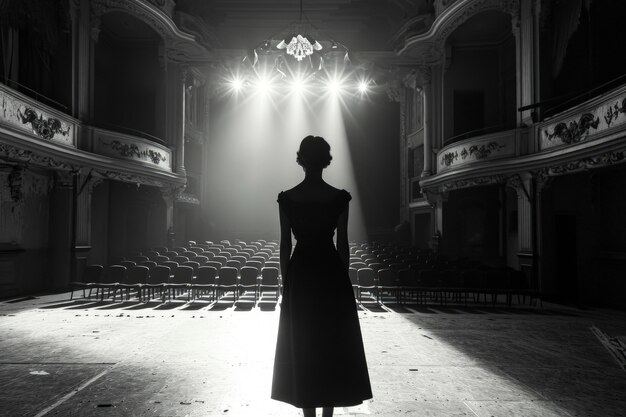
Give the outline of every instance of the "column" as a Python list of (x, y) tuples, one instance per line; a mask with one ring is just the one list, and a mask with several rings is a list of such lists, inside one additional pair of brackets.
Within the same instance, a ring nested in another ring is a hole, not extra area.
[(176, 173), (185, 175), (184, 160), (185, 120), (185, 95), (187, 72), (186, 68), (178, 63), (168, 59), (166, 62), (165, 93), (166, 91), (165, 110), (165, 134), (167, 143), (175, 149), (175, 165), (174, 169)]
[(528, 173), (523, 173), (513, 177), (507, 182), (507, 186), (513, 188), (517, 194), (518, 249), (517, 253), (519, 264), (521, 268), (531, 280), (535, 280), (535, 235), (536, 221), (534, 213), (533, 182), (532, 176)]
[[(72, 58), (73, 62), (72, 77), (72, 116), (88, 124), (92, 121), (93, 79), (93, 46), (98, 37), (100, 21), (99, 15), (92, 15), (89, 0), (71, 0), (70, 9), (72, 24)], [(88, 131), (80, 124), (78, 130), (78, 147), (85, 149), (88, 145)]]
[(86, 265), (91, 250), (92, 242), (91, 236), (92, 222), (92, 197), (94, 188), (104, 180), (101, 178), (92, 176), (92, 173), (77, 174), (77, 178), (75, 192), (75, 216), (74, 239), (74, 245), (73, 249), (74, 255), (74, 277), (80, 277)]
[(50, 257), (50, 269), (45, 286), (52, 289), (57, 289), (66, 288), (69, 283), (73, 278), (73, 263), (72, 250), (74, 227), (73, 223), (75, 214), (74, 207), (73, 195), (75, 184), (75, 175), (64, 172), (55, 173), (54, 186), (50, 201), (49, 239)]
[[(534, 50), (535, 44), (535, 18), (533, 15), (533, 0), (521, 0), (519, 6), (519, 11), (512, 9), (512, 30), (516, 39), (517, 72), (516, 70), (517, 84), (517, 100), (518, 108), (535, 103), (535, 54)], [(518, 125), (532, 125), (532, 113), (536, 110), (530, 109), (522, 112), (518, 112)]]
[(432, 148), (433, 138), (431, 126), (432, 120), (432, 106), (433, 100), (432, 77), (432, 71), (430, 67), (426, 66), (420, 68), (420, 70), (422, 81), (422, 100), (424, 112), (423, 117), (424, 158), (424, 167), (420, 177), (426, 177), (431, 176), (433, 172), (432, 167), (433, 153)]

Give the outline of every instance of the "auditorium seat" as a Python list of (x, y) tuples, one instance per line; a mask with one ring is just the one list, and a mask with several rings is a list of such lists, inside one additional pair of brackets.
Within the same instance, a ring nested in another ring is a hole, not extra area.
[(196, 272), (196, 278), (192, 280), (190, 287), (191, 292), (192, 290), (192, 298), (197, 298), (199, 292), (203, 292), (209, 291), (213, 299), (215, 298), (215, 294), (216, 280), (218, 271), (215, 267), (209, 266), (200, 266)]

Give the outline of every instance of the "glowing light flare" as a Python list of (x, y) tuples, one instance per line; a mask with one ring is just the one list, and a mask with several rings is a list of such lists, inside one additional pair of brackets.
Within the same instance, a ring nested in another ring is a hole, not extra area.
[(365, 94), (369, 89), (369, 83), (365, 80), (360, 80), (358, 86), (358, 90), (361, 94)]

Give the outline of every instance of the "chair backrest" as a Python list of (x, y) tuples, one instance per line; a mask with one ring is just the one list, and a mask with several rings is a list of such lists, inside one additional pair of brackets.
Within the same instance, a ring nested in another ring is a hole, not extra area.
[(230, 259), (226, 261), (226, 266), (237, 268), (238, 270), (241, 268), (242, 264), (241, 262), (237, 260)]
[(145, 266), (149, 268), (151, 268), (157, 266), (157, 262), (148, 260), (150, 261), (145, 261), (138, 264), (138, 266)]
[(357, 270), (358, 285), (361, 287), (371, 287), (375, 286), (375, 272), (370, 268), (364, 267), (366, 268), (361, 268)]
[(165, 262), (164, 262), (160, 265), (166, 266), (172, 271), (176, 269), (179, 265), (177, 262), (173, 261), (167, 261)]
[(367, 264), (366, 264), (363, 262), (351, 262), (349, 266), (358, 270), (363, 268), (367, 268)]
[(276, 269), (280, 268), (280, 263), (278, 262), (274, 262), (266, 261), (264, 265), (264, 267), (269, 267), (278, 268)]
[(261, 277), (262, 285), (278, 285), (278, 280), (279, 272), (278, 268), (274, 267), (263, 267), (261, 270)]
[(206, 249), (206, 252), (209, 252), (213, 254), (213, 255), (217, 255), (221, 252), (221, 248), (216, 247), (212, 246), (214, 247), (208, 247), (210, 248)]
[(256, 250), (252, 248), (247, 247), (249, 248), (242, 249), (241, 253), (243, 253), (247, 254), (248, 259), (256, 254)]
[(171, 259), (171, 260), (178, 263), (179, 264), (181, 264), (185, 262), (189, 261), (189, 258), (185, 256), (177, 256)]
[(127, 272), (127, 277), (125, 282), (128, 284), (143, 284), (147, 283), (148, 276), (150, 275), (150, 270), (148, 266), (139, 265), (130, 268)]
[(195, 252), (191, 251), (184, 251), (186, 252), (182, 252), (179, 256), (184, 256), (188, 258), (196, 257), (198, 255)]
[(248, 261), (256, 261), (261, 263), (261, 265), (263, 265), (267, 259), (265, 257), (261, 256), (254, 255), (256, 256), (252, 256)]
[(187, 249), (184, 247), (174, 247), (170, 249), (172, 250), (170, 251), (178, 252), (176, 253), (180, 254), (186, 251)]
[(191, 266), (181, 265), (174, 270), (174, 274), (171, 280), (172, 283), (179, 284), (190, 284), (192, 280), (194, 271)]
[(206, 256), (199, 255), (194, 258), (194, 261), (199, 263), (201, 267), (202, 266), (205, 265), (209, 260), (210, 259)]
[(232, 247), (228, 247), (223, 250), (223, 252), (227, 252), (232, 256), (230, 257), (237, 255), (238, 253), (238, 249)]
[(202, 255), (204, 253), (204, 249), (201, 247), (197, 246), (193, 246), (188, 250), (193, 252), (197, 255)]
[(127, 260), (116, 263), (116, 264), (119, 265), (126, 267), (127, 269), (132, 267), (135, 266), (136, 266), (136, 262), (128, 260)]
[(231, 253), (224, 250), (220, 251), (217, 256), (223, 257), (227, 259), (227, 260), (231, 258), (232, 256), (232, 254)]
[(161, 255), (157, 256), (155, 256), (152, 260), (158, 264), (162, 264), (164, 262), (165, 262), (169, 261), (169, 257)]
[(136, 262), (134, 263), (138, 264), (141, 262), (150, 260), (148, 256), (140, 255), (139, 256), (135, 256), (131, 258), (131, 261)]
[(163, 253), (162, 254), (162, 255), (168, 257), (168, 259), (172, 259), (178, 256), (178, 252), (172, 251), (167, 251)]
[(247, 257), (240, 254), (234, 256), (232, 256), (230, 260), (232, 260), (239, 261), (241, 265), (245, 265), (248, 259)]
[(377, 272), (381, 269), (383, 269), (383, 264), (376, 262), (374, 262), (367, 265), (375, 271)]
[(147, 284), (160, 284), (169, 282), (171, 270), (168, 266), (161, 265), (157, 265), (157, 266), (150, 269), (150, 273), (147, 280)]
[(151, 250), (158, 253), (158, 254), (162, 254), (168, 251), (169, 250), (165, 247), (153, 247)]
[(221, 255), (218, 255), (214, 257), (213, 256), (212, 261), (217, 262), (218, 262), (223, 266), (225, 266), (228, 259), (228, 258), (225, 257)]
[(86, 266), (84, 270), (81, 278), (83, 283), (94, 283), (99, 282), (101, 274), (104, 268), (102, 265), (97, 265), (95, 264), (93, 265)]
[(127, 269), (124, 265), (111, 265), (104, 268), (101, 280), (101, 283), (108, 284), (125, 282), (126, 275)]
[(221, 262), (216, 262), (218, 261), (209, 260), (205, 265), (205, 266), (209, 266), (213, 267), (219, 271), (222, 267), (223, 266)]
[(225, 286), (234, 285), (237, 283), (238, 271), (235, 267), (223, 266), (218, 273), (218, 286)]
[(397, 285), (397, 275), (396, 271), (387, 268), (383, 268), (378, 271), (379, 286), (392, 286)]
[(253, 267), (257, 269), (257, 273), (260, 274), (261, 269), (263, 266), (263, 264), (261, 262), (253, 260), (248, 260), (245, 264), (245, 266)]
[(151, 251), (148, 251), (144, 254), (150, 259), (152, 259), (157, 256), (160, 256), (160, 252), (158, 252), (154, 250), (149, 250)]
[(201, 266), (197, 269), (194, 284), (205, 285), (214, 285), (216, 281), (216, 278), (218, 274), (218, 269), (214, 267), (210, 266)]
[(193, 261), (187, 261), (189, 262), (185, 262), (180, 266), (188, 266), (192, 268), (194, 272), (200, 267), (200, 263)]
[(263, 252), (262, 250), (256, 252), (255, 257), (259, 257), (263, 258), (264, 261), (266, 261), (272, 256), (270, 250), (270, 253)]
[(258, 276), (259, 276), (259, 272), (257, 268), (249, 266), (243, 266), (240, 270), (240, 284), (248, 286), (256, 285)]

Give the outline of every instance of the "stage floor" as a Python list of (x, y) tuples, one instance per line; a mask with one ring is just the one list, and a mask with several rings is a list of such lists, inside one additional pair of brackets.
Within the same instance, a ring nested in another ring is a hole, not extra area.
[[(0, 302), (0, 414), (8, 416), (274, 416), (301, 416), (299, 409), (269, 399), (279, 308), (234, 308), (231, 301), (218, 303), (173, 301), (164, 303), (69, 301), (69, 293)], [(418, 306), (383, 307), (372, 303), (363, 305), (359, 312), (374, 398), (358, 407), (336, 409), (336, 416), (433, 416), (616, 417), (626, 415), (626, 373), (590, 329), (592, 325), (612, 336), (626, 336), (626, 312), (597, 309), (582, 310), (543, 303), (543, 308), (515, 306), (511, 308)]]

